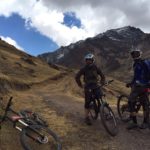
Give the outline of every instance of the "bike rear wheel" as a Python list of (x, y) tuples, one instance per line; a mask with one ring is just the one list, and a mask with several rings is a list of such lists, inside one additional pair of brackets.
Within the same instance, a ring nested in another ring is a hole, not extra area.
[(101, 105), (100, 112), (101, 120), (104, 127), (108, 133), (112, 136), (116, 136), (118, 132), (118, 128), (115, 116), (112, 110), (107, 103), (105, 103)]
[(61, 144), (59, 139), (57, 135), (51, 130), (47, 128), (40, 125), (31, 125), (27, 127), (22, 130), (20, 140), (22, 145), (25, 150), (52, 150), (50, 149), (55, 150), (61, 150), (62, 148), (61, 149)]
[(121, 120), (123, 121), (127, 121), (129, 117), (130, 113), (129, 114), (128, 100), (128, 96), (124, 95), (121, 95), (118, 99), (117, 104), (117, 108), (118, 114)]

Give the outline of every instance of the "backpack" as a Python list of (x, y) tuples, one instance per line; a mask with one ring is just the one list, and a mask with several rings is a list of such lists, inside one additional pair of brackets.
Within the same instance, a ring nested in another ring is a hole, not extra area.
[(145, 71), (146, 75), (145, 75), (149, 82), (150, 80), (150, 59), (146, 59), (142, 61), (143, 67)]

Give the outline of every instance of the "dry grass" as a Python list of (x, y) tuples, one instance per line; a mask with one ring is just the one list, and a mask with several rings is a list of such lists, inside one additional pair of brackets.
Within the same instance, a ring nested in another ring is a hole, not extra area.
[[(64, 150), (106, 150), (111, 149), (116, 150), (120, 149), (124, 150), (128, 148), (128, 146), (133, 148), (138, 146), (123, 144), (128, 139), (133, 142), (134, 135), (127, 133), (124, 129), (125, 127), (121, 125), (121, 129), (120, 134), (116, 137), (112, 138), (107, 134), (102, 125), (100, 120), (93, 123), (92, 127), (85, 126), (83, 121), (84, 115), (83, 108), (84, 102), (82, 90), (78, 88), (74, 80), (74, 74), (70, 73), (63, 76), (58, 76), (41, 83), (35, 84), (28, 90), (20, 92), (14, 91), (9, 94), (14, 96), (14, 103), (13, 108), (18, 111), (23, 108), (24, 109), (31, 109), (36, 112), (37, 112), (47, 120), (50, 128), (58, 134), (61, 139), (62, 144)], [(7, 123), (3, 125), (3, 129), (0, 132), (1, 143), (3, 150), (10, 150), (10, 145), (14, 146), (16, 150), (20, 150), (21, 148), (19, 141), (19, 134)], [(111, 95), (108, 90), (112, 90), (116, 95), (123, 93), (127, 93), (129, 92), (127, 88), (125, 88), (124, 84), (116, 80), (104, 90), (108, 97), (109, 103), (115, 107), (113, 107), (115, 110), (116, 97)], [(11, 137), (16, 140), (15, 144), (11, 141)], [(112, 79), (111, 77), (107, 80)], [(135, 134), (138, 136), (138, 133)], [(7, 141), (9, 144), (8, 146)], [(140, 142), (143, 143), (143, 141)]]
[[(33, 57), (15, 49), (14, 47), (7, 45), (4, 46), (0, 45), (0, 69), (1, 70), (0, 77), (0, 91), (5, 93), (6, 90), (6, 92), (12, 89), (15, 89), (20, 90), (28, 88), (27, 86), (31, 85), (35, 83), (44, 82), (42, 81), (46, 80), (51, 77), (58, 75), (60, 72), (60, 71), (50, 67), (48, 64), (35, 57)], [(2, 41), (0, 41), (0, 44), (1, 44)], [(5, 43), (6, 42), (2, 43), (5, 44)]]
[[(24, 92), (19, 93), (17, 92), (13, 93), (14, 97), (14, 103), (13, 108), (18, 111), (23, 108), (32, 109), (32, 110), (37, 112), (47, 120), (50, 128), (54, 131), (60, 136), (63, 147), (64, 150), (90, 150), (93, 146), (93, 149), (98, 149), (100, 143), (101, 143), (101, 147), (102, 149), (106, 147), (106, 148), (110, 147), (105, 144), (108, 139), (111, 140), (104, 131), (100, 131), (98, 132), (96, 131), (100, 129), (90, 128), (87, 126), (85, 126), (82, 120), (83, 114), (83, 110), (84, 109), (80, 110), (81, 109), (74, 111), (73, 107), (71, 113), (67, 112), (62, 109), (67, 109), (67, 106), (64, 102), (64, 108), (62, 108), (58, 106), (54, 103), (47, 104), (45, 101), (45, 96), (50, 98), (51, 100), (51, 94), (53, 93), (48, 93), (49, 88), (43, 88), (42, 90), (34, 89)], [(18, 132), (14, 131), (14, 129), (10, 126), (12, 125), (7, 123), (5, 124), (4, 124), (2, 129), (0, 133), (0, 136), (3, 150), (10, 150), (10, 145), (15, 147), (15, 150), (20, 150), (21, 148), (19, 141), (19, 137)], [(75, 103), (73, 105), (77, 103), (82, 106), (83, 104), (83, 100), (69, 96), (64, 96), (60, 94), (59, 92), (60, 96), (55, 97), (55, 93), (54, 96), (54, 101), (57, 101), (59, 104), (59, 97), (63, 100), (68, 99), (71, 103)], [(79, 116), (75, 116), (75, 114), (79, 111), (80, 111)], [(14, 145), (14, 143), (11, 139), (12, 137), (16, 141)], [(71, 106), (70, 104), (70, 108), (74, 106)]]
[[(83, 109), (84, 101), (83, 96), (83, 90), (79, 88), (75, 82), (74, 78), (75, 74), (71, 71), (62, 68), (58, 69), (54, 69), (44, 62), (34, 57), (32, 57), (20, 51), (16, 50), (11, 46), (1, 46), (6, 44), (0, 42), (0, 70), (1, 70), (0, 77), (0, 83), (1, 85), (0, 90), (9, 90), (9, 92), (5, 94), (5, 106), (10, 95), (14, 97), (13, 102), (13, 108), (17, 111), (24, 109), (31, 109), (36, 112), (37, 112), (47, 120), (50, 128), (54, 131), (60, 136), (63, 147), (64, 150), (96, 150), (117, 149), (116, 145), (116, 141), (108, 135), (102, 126), (100, 121), (94, 123), (93, 127), (89, 127), (84, 125), (83, 118), (84, 114)], [(0, 150), (11, 150), (12, 148), (16, 150), (21, 150), (21, 146), (19, 140), (19, 133), (12, 126), (8, 121), (2, 126), (2, 130), (0, 130)], [(116, 80), (104, 90), (108, 96), (109, 102), (114, 105), (116, 102), (116, 97), (111, 95), (109, 92), (111, 90), (117, 95), (120, 93), (127, 93), (127, 90), (121, 82)], [(18, 90), (23, 84), (30, 85), (30, 89), (23, 91), (19, 91), (14, 90), (18, 86)], [(0, 114), (4, 113), (0, 109)], [(5, 89), (3, 85), (6, 85)]]

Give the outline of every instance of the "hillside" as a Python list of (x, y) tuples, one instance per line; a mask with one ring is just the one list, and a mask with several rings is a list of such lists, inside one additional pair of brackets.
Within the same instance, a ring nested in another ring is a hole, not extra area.
[[(126, 125), (117, 119), (119, 128), (119, 134), (115, 137), (109, 136), (102, 125), (100, 118), (96, 121), (93, 121), (93, 125), (89, 126), (85, 125), (84, 120), (84, 101), (82, 95), (82, 89), (77, 88), (72, 75), (65, 75), (65, 76), (52, 80), (51, 79), (39, 84), (33, 85), (30, 89), (23, 92), (17, 92), (19, 91), (13, 93), (14, 98), (13, 102), (14, 102), (13, 108), (16, 110), (27, 109), (31, 109), (41, 114), (45, 119), (48, 123), (50, 128), (58, 134), (62, 142), (63, 150), (121, 150), (134, 149), (139, 150), (143, 149), (146, 150), (150, 148), (149, 139), (149, 130), (142, 130), (126, 131)], [(21, 150), (21, 147), (19, 139), (19, 133), (13, 129), (11, 124), (7, 123), (3, 124), (2, 129), (0, 132), (0, 150), (11, 150), (13, 146), (17, 150)], [(108, 88), (114, 91), (117, 97), (119, 92), (125, 92), (126, 89), (121, 82), (115, 80)], [(118, 119), (118, 116), (116, 112), (116, 102), (117, 98), (111, 95), (108, 95), (107, 91), (108, 101), (113, 109)], [(36, 150), (41, 150), (37, 148)]]
[(1, 40), (0, 41), (0, 86), (0, 90), (1, 92), (5, 92), (11, 89), (19, 89), (17, 90), (25, 89), (29, 88), (32, 84), (44, 81), (45, 80), (48, 78), (50, 78), (59, 74), (61, 72), (57, 70), (59, 69), (54, 69), (54, 67), (50, 67), (46, 62), (42, 61), (38, 58), (31, 56), (17, 49), (13, 46)]
[[(83, 89), (80, 89), (75, 82), (74, 78), (75, 74), (74, 70), (58, 65), (52, 63), (48, 64), (40, 59), (29, 55), (21, 51), (1, 40), (0, 41), (0, 85), (1, 95), (3, 91), (4, 104), (6, 105), (7, 101), (10, 96), (13, 96), (13, 109), (17, 111), (28, 109), (32, 110), (40, 114), (47, 122), (49, 126), (55, 133), (59, 135), (64, 150), (122, 150), (133, 149), (140, 150), (142, 149), (146, 150), (150, 148), (149, 139), (149, 131), (145, 130), (140, 130), (138, 129), (130, 132), (126, 130), (126, 124), (122, 123), (118, 118), (116, 107), (117, 95), (124, 93), (129, 93), (129, 89), (126, 88), (124, 83), (119, 81), (115, 77), (107, 76), (107, 80), (114, 79), (114, 82), (103, 90), (106, 94), (107, 100), (110, 105), (114, 111), (117, 118), (119, 129), (119, 134), (115, 137), (110, 137), (102, 125), (100, 117), (97, 121), (93, 121), (93, 125), (89, 126), (85, 125), (84, 120), (84, 98)], [(20, 135), (18, 131), (14, 129), (11, 123), (8, 121), (2, 125), (2, 129), (0, 131), (0, 150), (12, 150), (12, 146), (14, 150), (22, 150), (22, 148), (19, 139)], [(5, 112), (0, 108), (0, 116)], [(111, 91), (115, 94), (113, 96), (110, 91)], [(42, 150), (40, 149), (36, 148), (36, 150)]]
[[(143, 57), (150, 57), (150, 34), (145, 33), (139, 29), (134, 27), (128, 26), (120, 28), (109, 30), (103, 33), (97, 35), (97, 36), (73, 43), (65, 47), (62, 47), (54, 52), (42, 54), (38, 56), (45, 60), (49, 63), (53, 63), (60, 64), (64, 65), (70, 68), (74, 68), (79, 69), (84, 63), (83, 59), (86, 54), (90, 52), (95, 54), (96, 58), (96, 62), (102, 69), (106, 75), (112, 76), (120, 80), (126, 81), (129, 80), (130, 76), (132, 73), (131, 69), (132, 67), (132, 61), (130, 57), (129, 52), (132, 48), (140, 48), (143, 52)], [(128, 69), (128, 75), (125, 75), (127, 71)]]

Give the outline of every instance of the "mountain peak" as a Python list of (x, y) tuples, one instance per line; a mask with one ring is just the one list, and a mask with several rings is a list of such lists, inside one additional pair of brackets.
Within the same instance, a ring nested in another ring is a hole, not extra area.
[[(138, 32), (143, 34), (145, 32), (142, 31), (138, 28), (132, 27), (134, 26), (125, 26), (125, 27), (114, 29), (111, 30), (115, 31), (120, 34), (127, 32)], [(110, 31), (109, 29), (108, 31)]]
[(125, 39), (128, 40), (132, 41), (134, 39), (138, 39), (142, 37), (145, 33), (138, 28), (137, 28), (130, 26), (125, 26), (125, 27), (114, 29), (107, 30), (106, 32), (99, 34), (94, 38), (101, 38), (105, 36), (107, 36), (109, 39), (117, 41), (121, 41)]

